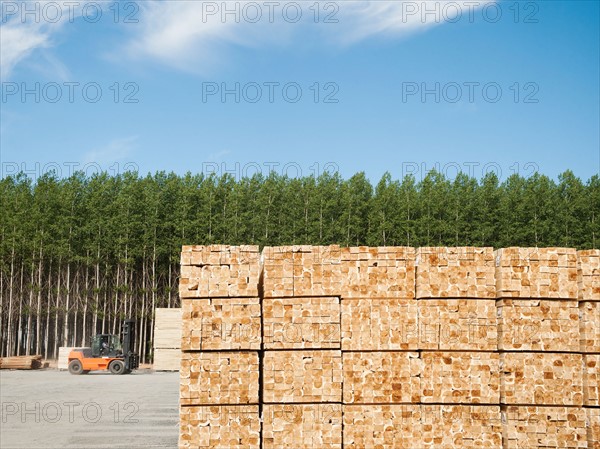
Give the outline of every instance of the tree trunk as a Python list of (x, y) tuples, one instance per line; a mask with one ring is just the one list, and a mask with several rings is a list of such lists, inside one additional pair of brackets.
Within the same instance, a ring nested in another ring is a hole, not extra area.
[(13, 236), (11, 256), (10, 281), (9, 279), (9, 307), (8, 314), (7, 333), (8, 331), (7, 340), (7, 356), (11, 356), (14, 354), (13, 349), (13, 330), (12, 326), (13, 318), (13, 296), (14, 278), (14, 274), (15, 244), (15, 240)]

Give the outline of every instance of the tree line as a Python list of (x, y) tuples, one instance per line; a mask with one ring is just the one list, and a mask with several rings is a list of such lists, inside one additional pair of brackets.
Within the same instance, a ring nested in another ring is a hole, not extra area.
[(0, 355), (42, 354), (45, 358), (57, 357), (59, 346), (85, 346), (95, 333), (118, 333), (123, 319), (130, 316), (137, 321), (137, 348), (144, 361), (151, 361), (154, 312), (155, 307), (178, 307), (179, 252), (183, 244), (234, 244), (285, 245), (289, 244), (399, 246), (561, 246), (596, 249), (600, 243), (600, 179), (597, 175), (584, 182), (567, 170), (556, 181), (539, 173), (526, 178), (515, 174), (502, 182), (491, 172), (480, 180), (461, 174), (450, 180), (434, 170), (418, 181), (411, 175), (397, 181), (387, 172), (375, 186), (361, 172), (345, 180), (338, 174), (292, 178), (274, 174), (235, 179), (230, 175), (177, 174), (161, 172), (144, 176), (131, 172), (118, 175), (98, 174), (87, 177), (81, 172), (64, 179), (48, 173), (34, 182), (23, 174), (0, 179)]

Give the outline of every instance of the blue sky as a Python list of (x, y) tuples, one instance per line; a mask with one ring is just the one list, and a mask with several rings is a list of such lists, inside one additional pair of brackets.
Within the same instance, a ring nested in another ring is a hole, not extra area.
[[(222, 16), (224, 2), (80, 2), (76, 8), (64, 2), (1, 2), (0, 48), (2, 85), (0, 152), (3, 177), (21, 167), (35, 175), (54, 167), (64, 176), (75, 167), (114, 172), (136, 167), (143, 173), (155, 170), (230, 173), (240, 176), (258, 171), (308, 175), (337, 168), (346, 177), (363, 170), (374, 182), (387, 170), (397, 179), (410, 172), (419, 178), (436, 166), (451, 177), (460, 169), (479, 177), (493, 169), (504, 179), (515, 171), (527, 176), (536, 170), (554, 177), (568, 168), (585, 180), (600, 171), (599, 66), (600, 10), (598, 1), (566, 1), (514, 2), (428, 2), (429, 15), (421, 2), (401, 1), (277, 2), (271, 11), (265, 2), (228, 2), (226, 7), (240, 12)], [(223, 87), (231, 92), (222, 97)]]

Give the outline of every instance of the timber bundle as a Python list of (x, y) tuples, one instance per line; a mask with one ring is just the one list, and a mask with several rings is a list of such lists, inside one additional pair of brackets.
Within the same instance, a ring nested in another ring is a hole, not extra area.
[(0, 358), (0, 369), (8, 369), (27, 370), (38, 369), (42, 368), (42, 355), (33, 355), (31, 356), (14, 356), (10, 357)]
[(365, 247), (311, 246), (266, 247), (213, 245), (183, 247), (180, 292), (182, 303), (182, 328), (180, 384), (180, 448), (263, 448), (318, 449), (575, 448), (600, 449), (600, 250), (578, 251), (568, 248)]

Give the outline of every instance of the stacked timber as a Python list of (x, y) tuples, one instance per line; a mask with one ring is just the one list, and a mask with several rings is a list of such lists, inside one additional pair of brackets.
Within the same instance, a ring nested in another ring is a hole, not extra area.
[(258, 350), (261, 346), (259, 279), (261, 274), (260, 255), (257, 246), (212, 245), (208, 246), (184, 246), (181, 257), (181, 277), (179, 290), (182, 304), (181, 357), (180, 380), (180, 448), (260, 448), (261, 430), (259, 407), (259, 389), (260, 367)]
[(417, 298), (495, 298), (496, 291), (495, 284), (495, 273), (493, 248), (489, 247), (482, 248), (468, 247), (422, 247), (417, 250)]
[(583, 358), (581, 354), (571, 354), (539, 352), (535, 353), (501, 353), (501, 363), (502, 381), (501, 400), (503, 404), (568, 405), (573, 406), (583, 406)]
[(421, 403), (474, 404), (500, 404), (499, 354), (490, 352), (423, 352), (422, 382)]
[(181, 298), (253, 297), (258, 297), (258, 283), (260, 272), (260, 255), (257, 246), (249, 246), (209, 245), (211, 246), (184, 246), (181, 255), (181, 277), (179, 287)]
[(579, 299), (588, 301), (595, 300), (600, 300), (600, 250), (584, 250), (578, 251), (578, 264), (577, 268), (578, 272), (578, 295)]
[(342, 449), (342, 406), (338, 404), (264, 404), (263, 409), (263, 449), (310, 449), (314, 448), (333, 449)]
[(224, 350), (259, 350), (261, 346), (261, 305), (258, 297), (238, 298), (182, 299), (183, 327), (181, 338), (181, 348), (185, 351)]
[(348, 352), (343, 354), (343, 400), (345, 404), (375, 403), (380, 404), (419, 403), (421, 392), (421, 381), (422, 365), (418, 352)]
[(498, 315), (499, 349), (504, 350), (529, 351), (554, 351), (579, 352), (579, 313), (577, 301), (569, 300), (518, 299), (501, 299), (497, 301)]
[(584, 405), (592, 407), (594, 406), (599, 407), (600, 405), (600, 354), (585, 354), (583, 356), (584, 366), (583, 371)]
[(340, 403), (342, 395), (342, 363), (341, 350), (312, 350), (310, 351), (266, 351), (264, 355), (263, 378), (264, 389), (263, 394), (263, 402), (268, 403)]
[(42, 355), (34, 355), (32, 356), (16, 356), (10, 357), (0, 358), (0, 369), (25, 370), (39, 369), (42, 368)]
[(298, 245), (294, 246), (268, 247), (264, 249), (262, 254), (264, 267), (263, 285), (265, 298), (338, 296), (343, 287), (340, 260), (340, 246), (320, 246)]
[(180, 433), (179, 446), (188, 448), (217, 448), (240, 449), (259, 449), (261, 425), (258, 405), (242, 406), (225, 406), (214, 405), (210, 406), (200, 406), (182, 407), (180, 418)]
[(498, 298), (533, 298), (578, 299), (577, 255), (576, 250), (569, 248), (530, 248), (513, 247), (496, 250), (496, 289)]
[(418, 350), (419, 346), (418, 303), (413, 299), (362, 299), (344, 298), (341, 302), (341, 343), (344, 351)]
[(59, 347), (59, 351), (57, 365), (57, 369), (60, 370), (68, 370), (68, 366), (69, 362), (68, 357), (70, 353), (74, 347)]
[(399, 405), (387, 404), (389, 405), (379, 404), (375, 405), (345, 405), (343, 417), (344, 424), (343, 435), (344, 448), (355, 449), (365, 449), (388, 448), (409, 449), (422, 448), (422, 433), (421, 410), (420, 405), (416, 404)]
[(154, 337), (153, 343), (154, 349), (153, 369), (159, 371), (178, 371), (180, 366), (181, 354), (181, 344), (182, 322), (181, 308), (155, 308)]
[(499, 406), (443, 405), (421, 405), (421, 412), (422, 425), (423, 433), (420, 448), (437, 449), (474, 448), (502, 448), (502, 435), (501, 414)]
[(580, 350), (584, 353), (600, 353), (600, 301), (579, 301), (580, 325)]
[(600, 250), (580, 250), (578, 254), (578, 291), (580, 322), (580, 350), (583, 354), (583, 361), (584, 407), (586, 412), (588, 449), (600, 449), (600, 319)]
[(567, 248), (442, 248), (303, 246), (265, 247), (259, 257), (258, 247), (211, 246), (182, 249), (182, 324), (180, 384), (181, 410), (180, 448), (399, 449), (512, 448), (540, 449), (577, 448), (600, 449), (600, 278), (600, 251), (578, 251)]
[(586, 411), (582, 408), (564, 407), (514, 406), (509, 406), (503, 413), (503, 447), (507, 449), (544, 448), (577, 449), (589, 448), (586, 432)]
[(263, 341), (265, 349), (340, 348), (340, 299), (336, 297), (307, 297), (302, 298), (264, 298), (262, 305), (262, 317), (264, 325)]
[(181, 364), (180, 405), (201, 405), (258, 404), (259, 367), (258, 354), (254, 352), (210, 352), (192, 353), (183, 353)]
[(415, 249), (408, 247), (350, 247), (341, 249), (342, 283), (341, 297), (346, 298), (367, 298), (371, 299), (400, 298), (411, 299), (415, 297)]
[(587, 418), (587, 433), (588, 449), (600, 449), (600, 408), (586, 408)]
[(495, 300), (489, 299), (474, 300), (470, 299), (428, 299), (418, 301), (418, 333), (419, 349), (434, 350), (490, 351), (496, 351), (498, 342), (497, 312)]

